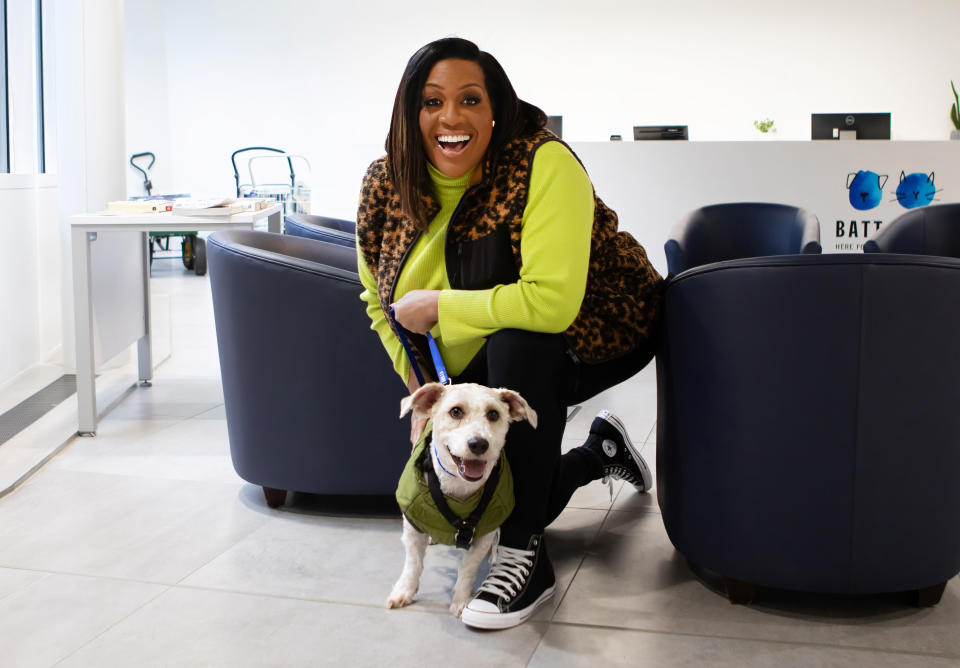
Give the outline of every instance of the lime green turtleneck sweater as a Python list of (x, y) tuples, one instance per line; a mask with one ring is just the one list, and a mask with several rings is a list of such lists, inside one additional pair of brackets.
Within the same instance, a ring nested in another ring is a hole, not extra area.
[[(486, 336), (501, 329), (511, 328), (542, 332), (562, 332), (572, 323), (579, 311), (585, 290), (594, 212), (593, 189), (588, 177), (576, 158), (560, 142), (548, 142), (537, 150), (532, 165), (527, 205), (523, 215), (521, 245), (522, 266), (518, 282), (482, 290), (452, 290), (445, 270), (444, 243), (448, 223), (469, 183), (471, 173), (457, 179), (447, 177), (428, 164), (435, 195), (442, 208), (411, 250), (398, 278), (394, 296), (397, 300), (413, 289), (440, 289), (439, 321), (432, 331), (450, 376), (457, 376), (482, 347)], [(406, 384), (410, 371), (410, 364), (401, 345), (388, 324), (377, 297), (376, 280), (361, 258), (358, 262), (359, 275), (364, 288), (361, 298), (367, 305), (367, 312), (398, 373)]]

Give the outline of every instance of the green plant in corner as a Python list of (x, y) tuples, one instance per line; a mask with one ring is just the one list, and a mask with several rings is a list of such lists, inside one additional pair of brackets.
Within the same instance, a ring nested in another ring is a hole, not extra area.
[(953, 81), (951, 79), (951, 87), (956, 100), (952, 106), (950, 114), (951, 120), (957, 130), (960, 131), (960, 97), (955, 86)]
[(755, 120), (754, 123), (754, 127), (760, 132), (765, 134), (775, 132), (774, 122), (771, 118), (767, 118), (761, 121)]

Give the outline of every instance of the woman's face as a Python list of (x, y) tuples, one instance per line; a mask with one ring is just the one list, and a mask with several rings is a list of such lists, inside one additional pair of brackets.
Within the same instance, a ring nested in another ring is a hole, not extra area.
[[(458, 59), (446, 59), (435, 63), (428, 76), (423, 91), (423, 104), (419, 113), (419, 123), (428, 160), (444, 175), (455, 178), (461, 177), (475, 168), (482, 160), (490, 141), (493, 128), (493, 108), (485, 86), (483, 71), (477, 63)], [(478, 169), (471, 180), (472, 184), (479, 180), (481, 174)]]

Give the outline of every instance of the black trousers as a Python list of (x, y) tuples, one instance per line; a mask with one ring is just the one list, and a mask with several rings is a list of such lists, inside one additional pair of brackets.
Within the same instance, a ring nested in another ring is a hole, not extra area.
[(535, 429), (525, 422), (513, 423), (507, 437), (506, 453), (514, 476), (516, 502), (514, 511), (503, 525), (503, 541), (526, 545), (526, 537), (543, 531), (562, 511), (577, 488), (602, 476), (602, 466), (598, 457), (582, 448), (576, 448), (561, 456), (561, 442), (565, 426), (568, 406), (577, 404), (627, 379), (642, 369), (653, 357), (653, 345), (636, 350), (625, 356), (600, 364), (587, 364), (573, 359), (562, 335), (508, 329), (498, 331), (487, 338), (486, 344), (454, 382), (472, 382), (494, 387), (504, 387), (519, 392), (537, 413), (539, 426)]

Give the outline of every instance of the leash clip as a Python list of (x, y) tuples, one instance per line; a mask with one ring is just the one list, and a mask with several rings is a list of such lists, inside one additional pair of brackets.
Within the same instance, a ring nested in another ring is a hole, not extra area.
[(466, 520), (462, 520), (456, 524), (456, 530), (457, 528), (455, 539), (456, 547), (460, 549), (468, 549), (472, 542), (475, 532), (475, 526), (473, 526)]

